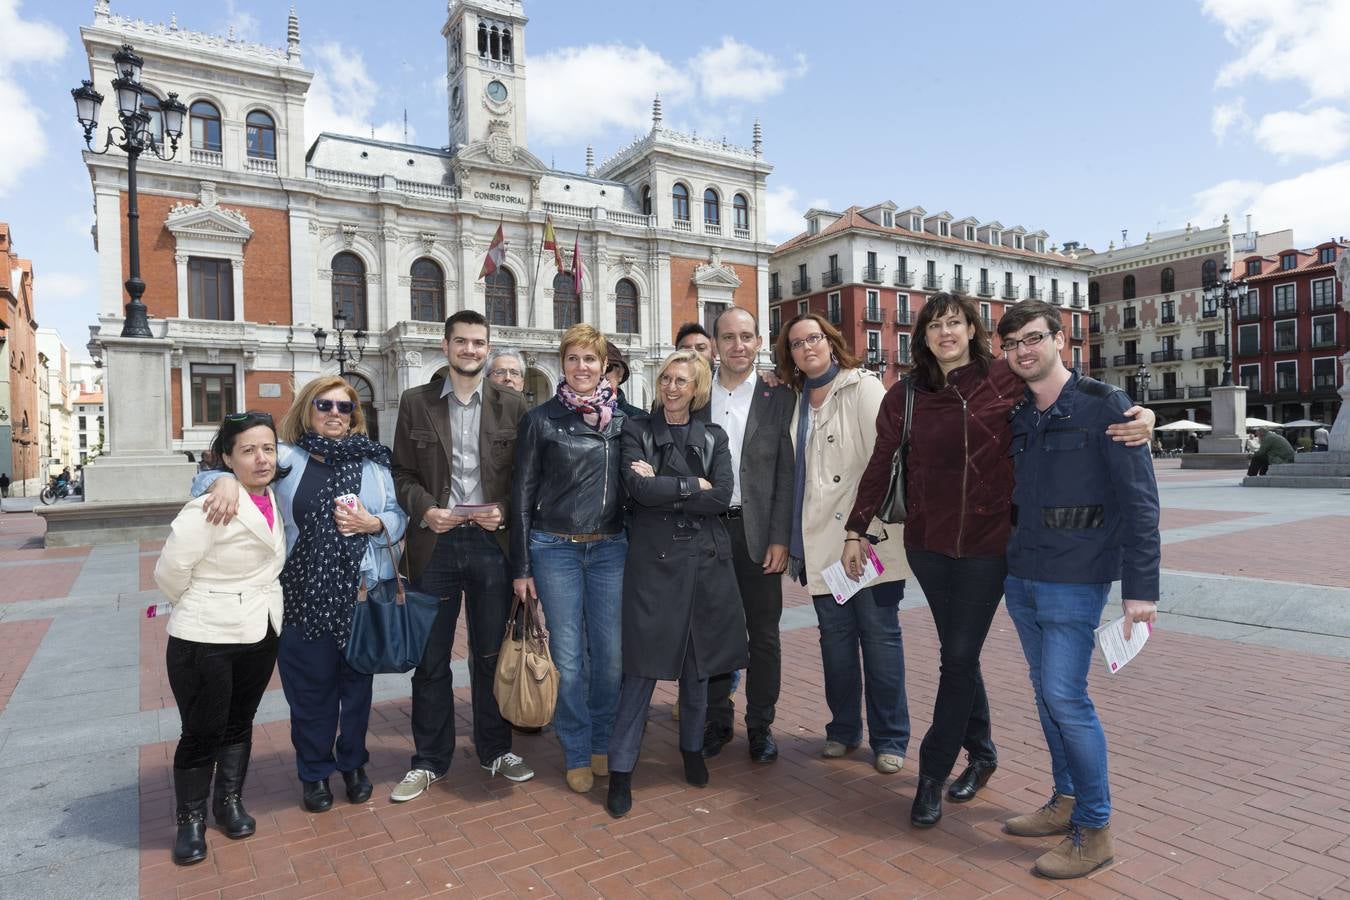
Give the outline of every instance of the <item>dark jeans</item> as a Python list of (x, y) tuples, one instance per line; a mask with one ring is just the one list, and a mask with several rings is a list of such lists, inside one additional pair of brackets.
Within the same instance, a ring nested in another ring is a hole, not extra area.
[[(747, 730), (768, 728), (774, 720), (781, 680), (780, 622), (782, 610), (782, 574), (764, 575), (761, 561), (750, 557), (744, 533), (744, 519), (728, 518), (726, 523), (732, 546), (736, 577), (743, 603), (748, 636), (749, 662), (745, 679), (746, 709), (745, 721)], [(710, 723), (730, 732), (734, 722), (734, 705), (731, 697), (733, 673), (726, 673), (709, 678), (707, 694), (707, 716)]]
[(211, 765), (219, 747), (250, 741), (254, 716), (272, 673), (277, 657), (277, 636), (269, 624), (267, 634), (260, 641), (250, 644), (211, 644), (169, 637), (166, 651), (166, 666), (170, 686), (178, 708), (182, 725), (181, 736), (174, 757), (174, 768), (189, 769)]
[(911, 548), (907, 550), (909, 563), (927, 598), (940, 642), (940, 677), (931, 726), (920, 747), (920, 775), (944, 781), (950, 774), (963, 746), (973, 761), (993, 762), (998, 758), (992, 739), (988, 700), (980, 668), (980, 654), (1002, 595), (1007, 564), (1005, 556), (956, 558)]
[[(624, 674), (622, 678), (615, 720), (608, 747), (608, 763), (611, 771), (632, 772), (639, 757), (651, 699), (658, 680)], [(698, 752), (702, 750), (707, 709), (705, 702), (708, 681), (697, 679), (693, 640), (686, 640), (686, 655), (679, 676), (679, 742), (681, 751)]]
[(865, 694), (869, 744), (875, 753), (906, 754), (910, 736), (910, 727), (904, 678), (903, 644), (897, 606), (903, 593), (903, 582), (892, 582), (861, 590), (841, 606), (831, 594), (812, 596), (818, 620), (826, 699), (832, 717), (826, 728), (826, 738), (854, 747), (862, 743), (862, 701)]
[(290, 708), (291, 736), (295, 751), (298, 777), (306, 781), (316, 781), (329, 777), (334, 770), (349, 772), (368, 763), (366, 736), (371, 708), (373, 676), (358, 672), (348, 665), (336, 639), (329, 634), (312, 641), (305, 641), (299, 628), (284, 628), (278, 643), (278, 665), (285, 695)]
[(473, 740), (481, 763), (488, 764), (512, 748), (511, 726), (503, 719), (493, 692), (496, 663), (513, 597), (506, 562), (496, 537), (476, 525), (467, 525), (439, 534), (429, 563), (418, 579), (417, 589), (442, 599), (423, 657), (412, 678), (412, 731), (415, 749), (410, 765), (442, 775), (450, 768), (456, 738), (451, 653), (463, 595), (469, 642)]
[(1263, 455), (1253, 455), (1250, 462), (1247, 474), (1250, 476), (1261, 476), (1266, 475), (1270, 464), (1268, 458)]

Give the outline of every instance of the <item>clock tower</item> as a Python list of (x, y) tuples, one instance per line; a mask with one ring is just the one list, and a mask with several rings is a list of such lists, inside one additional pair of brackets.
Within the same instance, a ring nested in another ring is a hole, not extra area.
[(442, 32), (447, 41), (449, 130), (452, 153), (463, 145), (485, 141), (492, 156), (510, 155), (512, 148), (526, 146), (525, 50), (524, 30), (527, 20), (524, 14), (522, 0), (449, 0), (447, 21)]

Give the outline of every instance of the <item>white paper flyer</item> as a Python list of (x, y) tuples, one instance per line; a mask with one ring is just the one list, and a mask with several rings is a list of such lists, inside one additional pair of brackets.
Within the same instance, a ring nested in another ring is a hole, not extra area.
[(885, 571), (884, 566), (878, 558), (872, 545), (864, 539), (862, 543), (866, 551), (861, 577), (856, 581), (849, 578), (845, 572), (841, 563), (837, 561), (821, 572), (822, 577), (837, 603), (841, 605)]
[(1117, 672), (1133, 659), (1142, 649), (1151, 634), (1151, 625), (1147, 623), (1137, 623), (1133, 626), (1131, 637), (1127, 640), (1124, 635), (1124, 617), (1122, 616), (1100, 627), (1095, 632), (1097, 643), (1109, 672), (1113, 673)]

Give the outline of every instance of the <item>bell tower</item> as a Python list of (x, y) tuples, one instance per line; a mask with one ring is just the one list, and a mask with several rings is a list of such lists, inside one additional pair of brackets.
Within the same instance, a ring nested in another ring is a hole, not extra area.
[(449, 0), (447, 21), (442, 32), (447, 42), (447, 66), (449, 127), (451, 148), (482, 141), (488, 142), (490, 150), (509, 152), (511, 147), (526, 147), (525, 47), (524, 34), (526, 22), (522, 0)]

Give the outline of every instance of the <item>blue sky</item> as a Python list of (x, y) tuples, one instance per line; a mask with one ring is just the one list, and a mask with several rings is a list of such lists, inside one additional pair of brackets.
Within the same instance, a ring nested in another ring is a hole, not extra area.
[[(769, 231), (778, 240), (800, 231), (800, 214), (811, 204), (839, 208), (885, 200), (1047, 230), (1055, 244), (1074, 239), (1100, 249), (1127, 229), (1133, 243), (1152, 230), (1216, 224), (1226, 211), (1241, 225), (1247, 213), (1261, 232), (1291, 227), (1302, 246), (1350, 232), (1350, 73), (1343, 61), (1350, 24), (1350, 0), (1141, 0), (1127, 5), (1069, 2), (932, 4), (901, 0), (835, 0), (829, 4), (693, 0), (683, 3), (526, 0), (530, 149), (562, 168), (581, 170), (589, 143), (600, 160), (649, 127), (651, 96), (663, 94), (667, 126), (748, 145), (755, 117), (764, 124), (765, 156), (776, 168), (769, 181)], [(92, 20), (92, 0), (0, 0), (0, 29), (17, 85), (0, 92), (0, 219), (11, 223), (19, 252), (34, 260), (39, 318), (81, 355), (97, 308), (90, 190), (68, 91), (88, 72), (77, 29)], [(390, 4), (297, 0), (305, 64), (318, 73), (307, 106), (307, 127), (402, 138), (404, 109), (414, 144), (447, 144), (442, 0)], [(208, 6), (164, 0), (112, 0), (114, 13), (165, 22), (176, 9), (180, 26), (285, 46), (286, 3), (230, 0)]]

